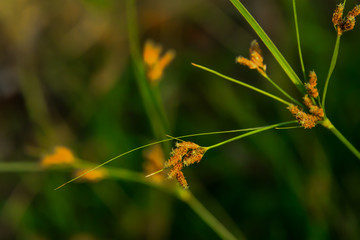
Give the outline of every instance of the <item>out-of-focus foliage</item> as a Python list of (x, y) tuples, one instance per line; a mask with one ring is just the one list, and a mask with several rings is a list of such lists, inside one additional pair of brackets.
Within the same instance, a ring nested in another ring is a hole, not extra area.
[[(155, 140), (136, 80), (129, 54), (126, 1), (74, 0), (1, 0), (0, 8), (0, 239), (218, 239), (217, 235), (186, 205), (166, 193), (137, 183), (108, 179), (95, 183), (73, 183), (58, 191), (52, 190), (73, 176), (69, 171), (6, 171), (4, 165), (16, 162), (35, 163), (59, 145), (69, 147), (77, 157), (99, 163), (128, 150)], [(312, 130), (297, 129), (269, 131), (217, 148), (206, 154), (201, 162), (184, 170), (192, 192), (231, 232), (240, 228), (248, 239), (358, 239), (360, 219), (360, 164), (338, 140), (319, 126)], [(166, 69), (158, 87), (173, 136), (203, 132), (262, 126), (292, 119), (291, 114), (279, 103), (192, 67), (191, 62), (199, 63), (261, 88), (277, 93), (258, 73), (234, 63), (237, 55), (247, 56), (249, 43), (257, 37), (229, 2), (217, 0), (144, 0), (137, 1), (138, 27), (142, 45), (148, 38), (162, 44), (166, 49), (176, 49), (176, 57)], [(337, 127), (360, 149), (360, 124), (359, 97), (360, 25), (342, 37), (338, 64), (330, 83), (327, 100), (327, 113)], [(331, 22), (332, 12), (338, 1), (298, 1), (298, 17), (306, 71), (315, 70), (319, 79), (319, 89), (323, 87), (336, 35)], [(269, 0), (242, 1), (279, 48), (297, 73), (301, 76), (292, 12), (291, 1)], [(268, 75), (286, 90), (296, 95), (296, 89), (269, 53), (263, 46)], [(139, 151), (111, 163), (111, 165), (142, 172), (144, 161), (143, 152)], [(196, 143), (205, 146), (224, 140), (229, 136), (216, 135), (193, 138)], [(354, 5), (355, 1), (348, 0), (346, 4)]]

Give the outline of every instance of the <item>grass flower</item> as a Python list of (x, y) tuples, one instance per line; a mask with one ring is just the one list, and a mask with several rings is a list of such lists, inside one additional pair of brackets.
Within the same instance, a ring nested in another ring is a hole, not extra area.
[(345, 32), (353, 29), (355, 25), (355, 19), (360, 13), (360, 5), (356, 5), (352, 10), (348, 12), (346, 18), (341, 17), (343, 16), (344, 4), (339, 4), (335, 10), (333, 14), (332, 20), (334, 27), (337, 31), (338, 35), (342, 35)]
[(316, 89), (317, 83), (317, 77), (315, 72), (314, 71), (310, 71), (309, 78), (309, 82), (305, 84), (305, 87), (309, 95), (314, 98), (317, 98), (319, 95), (317, 88)]
[(45, 155), (41, 160), (41, 165), (46, 168), (49, 167), (53, 166), (66, 165), (70, 165), (75, 162), (75, 158), (71, 150), (67, 148), (62, 146), (55, 147), (54, 152), (54, 153), (49, 155)]
[(254, 39), (251, 43), (249, 51), (250, 55), (250, 59), (240, 56), (236, 58), (236, 62), (240, 64), (244, 65), (250, 68), (251, 69), (257, 69), (258, 72), (262, 75), (266, 75), (266, 66), (263, 62), (262, 52), (257, 41), (255, 40)]
[(192, 142), (187, 142), (177, 142), (175, 149), (171, 152), (170, 157), (165, 163), (164, 166), (165, 169), (169, 169), (168, 178), (170, 179), (175, 177), (180, 185), (184, 188), (188, 188), (188, 184), (181, 170), (182, 170), (184, 166), (188, 166), (195, 163), (199, 163), (207, 150), (207, 148), (198, 145)]
[(147, 40), (144, 47), (143, 54), (143, 58), (144, 62), (147, 67), (147, 76), (150, 82), (154, 85), (158, 84), (158, 83), (162, 76), (164, 70), (174, 58), (175, 56), (175, 51), (173, 50), (169, 50), (165, 52), (163, 56), (160, 56), (160, 55), (162, 51), (162, 46), (158, 44), (156, 44), (152, 41), (151, 40)]
[(74, 173), (74, 177), (77, 177), (82, 176), (82, 181), (97, 182), (104, 179), (107, 175), (107, 171), (106, 170), (102, 168), (99, 168), (92, 171), (88, 171), (91, 169), (84, 169), (78, 170)]

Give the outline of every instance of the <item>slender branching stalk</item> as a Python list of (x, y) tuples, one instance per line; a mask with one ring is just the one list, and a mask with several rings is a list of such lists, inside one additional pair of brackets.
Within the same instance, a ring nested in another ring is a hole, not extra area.
[(293, 9), (294, 19), (295, 26), (296, 32), (297, 41), (299, 57), (302, 71), (304, 79), (304, 82), (306, 79), (306, 74), (303, 60), (301, 47), (300, 38), (298, 22), (296, 6), (296, 0), (292, 0)]
[(232, 240), (239, 239), (244, 239), (246, 238), (242, 235), (237, 238), (225, 228), (223, 224), (210, 213), (191, 193), (191, 192), (184, 190), (183, 189), (181, 194), (179, 194), (181, 199), (189, 205), (209, 226), (211, 226), (222, 239)]
[(295, 121), (290, 121), (276, 124), (265, 127), (255, 130), (249, 132), (229, 139), (216, 144), (212, 145), (206, 148), (209, 149), (210, 149), (218, 147), (230, 142), (246, 137), (252, 135), (265, 131), (276, 128), (292, 124), (296, 123), (297, 121), (293, 120)]
[(163, 137), (168, 129), (168, 123), (166, 118), (161, 104), (159, 104), (160, 100), (156, 93), (152, 90), (146, 77), (145, 68), (141, 55), (140, 50), (140, 46), (137, 19), (136, 9), (134, 0), (127, 0), (127, 10), (128, 32), (130, 47), (130, 51), (132, 59), (135, 77), (137, 81), (142, 98), (146, 113), (149, 117), (150, 122), (155, 136), (159, 139)]
[(322, 123), (323, 126), (331, 131), (346, 147), (360, 160), (360, 152), (348, 141), (336, 127), (332, 124), (328, 118), (326, 118)]
[(290, 100), (297, 105), (304, 107), (303, 104), (298, 101), (292, 97), (285, 91), (279, 86), (266, 74), (262, 75), (277, 89)]
[(219, 76), (225, 79), (243, 86), (260, 93), (276, 100), (286, 105), (290, 106), (292, 104), (281, 98), (267, 92), (253, 86), (240, 81), (222, 74), (218, 72), (203, 66), (193, 63), (191, 64), (194, 65), (194, 66), (209, 72)]
[[(325, 111), (325, 103), (327, 92), (329, 81), (332, 74), (336, 65), (337, 60), (339, 51), (340, 41), (341, 35), (337, 35), (336, 41), (334, 49), (333, 54), (330, 65), (327, 77), (325, 83), (323, 91), (322, 102), (321, 104)], [(325, 112), (326, 114), (326, 111)]]

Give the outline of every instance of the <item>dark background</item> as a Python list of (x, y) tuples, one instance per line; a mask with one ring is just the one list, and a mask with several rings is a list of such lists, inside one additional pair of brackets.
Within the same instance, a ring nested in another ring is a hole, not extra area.
[[(67, 146), (80, 158), (99, 163), (128, 150), (155, 140), (135, 78), (133, 64), (130, 60), (126, 0), (107, 0), (2, 0), (0, 4), (0, 160), (2, 165), (15, 162), (36, 163), (57, 144)], [(273, 130), (246, 138), (209, 151), (201, 162), (184, 170), (192, 192), (223, 224), (236, 234), (239, 228), (248, 239), (359, 239), (360, 201), (360, 163), (342, 143), (323, 127), (319, 126), (314, 129)], [(280, 103), (191, 66), (191, 62), (198, 63), (273, 93), (278, 93), (259, 74), (235, 63), (235, 57), (239, 55), (248, 56), (249, 43), (258, 37), (229, 1), (221, 0), (143, 0), (137, 1), (138, 27), (141, 45), (148, 39), (161, 43), (165, 49), (176, 49), (177, 57), (167, 68), (159, 86), (163, 104), (170, 124), (170, 134), (176, 136), (194, 133), (255, 127), (291, 120), (292, 116)], [(8, 172), (3, 167), (0, 177), (0, 239), (218, 239), (217, 235), (187, 205), (166, 193), (138, 183), (109, 179), (96, 183), (72, 184), (58, 192), (53, 189), (70, 178), (71, 174), (61, 171), (28, 172), (23, 170)], [(336, 127), (359, 149), (360, 145), (360, 113), (359, 109), (360, 75), (360, 25), (342, 37), (338, 62), (329, 86), (327, 101), (327, 114)], [(297, 2), (300, 33), (306, 71), (315, 70), (319, 79), (319, 89), (323, 88), (336, 37), (331, 21), (332, 13), (338, 1), (317, 1), (303, 0)], [(301, 77), (291, 0), (248, 0), (242, 2), (259, 22), (297, 73)], [(300, 99), (296, 89), (264, 45), (260, 42), (269, 76), (292, 95)], [(143, 153), (139, 151), (114, 162), (110, 165), (142, 172)], [(215, 135), (190, 139), (203, 146), (214, 144), (236, 135)], [(345, 13), (354, 6), (357, 1), (348, 0)]]

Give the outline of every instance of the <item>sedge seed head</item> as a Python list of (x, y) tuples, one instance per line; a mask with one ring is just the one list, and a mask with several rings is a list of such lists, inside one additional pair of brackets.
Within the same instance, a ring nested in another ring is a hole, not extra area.
[(300, 125), (306, 129), (309, 129), (315, 127), (317, 121), (318, 121), (316, 117), (315, 117), (311, 114), (306, 113), (298, 108), (297, 106), (291, 105), (287, 108), (296, 119)]
[(343, 20), (342, 17), (343, 16), (344, 4), (340, 3), (342, 4), (338, 4), (334, 12), (332, 17), (332, 21), (334, 25), (334, 26), (336, 29), (339, 24), (340, 26)]
[(311, 99), (307, 93), (303, 98), (303, 101), (306, 107), (310, 109), (313, 105), (313, 103)]
[(170, 179), (175, 177), (181, 186), (186, 187), (188, 186), (183, 174), (181, 171), (183, 167), (196, 163), (200, 162), (207, 149), (196, 144), (192, 142), (187, 142), (179, 142), (175, 144), (175, 149), (171, 153), (169, 160), (165, 162), (164, 167), (165, 168), (169, 169), (168, 178)]
[[(99, 168), (94, 170), (88, 169), (77, 170), (74, 174), (74, 177), (78, 177), (82, 175), (81, 179), (82, 181), (97, 182), (106, 178), (107, 174), (108, 174), (106, 170), (102, 168)], [(86, 174), (84, 175), (82, 174)], [(92, 171), (89, 171), (90, 170)]]
[(345, 22), (342, 26), (342, 31), (344, 32), (349, 31), (353, 29), (354, 29), (355, 25), (355, 17), (351, 16), (349, 17), (347, 17)]
[(179, 185), (183, 187), (184, 189), (188, 189), (188, 187), (189, 187), (184, 175), (183, 172), (180, 171), (176, 173), (176, 180), (178, 181)]
[(41, 165), (46, 168), (47, 167), (63, 165), (70, 165), (74, 163), (75, 162), (75, 158), (71, 150), (65, 147), (61, 146), (57, 146), (52, 154), (44, 156), (41, 160)]
[(182, 170), (183, 166), (183, 163), (179, 162), (180, 163), (175, 164), (170, 170), (168, 174), (168, 179), (171, 179), (176, 176), (177, 173)]
[(151, 40), (147, 40), (144, 47), (143, 54), (143, 59), (145, 64), (147, 68), (147, 76), (150, 82), (154, 85), (158, 84), (159, 80), (162, 78), (164, 70), (175, 57), (175, 51), (173, 50), (169, 50), (161, 57), (160, 55), (162, 51), (162, 46), (158, 44), (156, 44), (152, 41)]
[(251, 69), (257, 69), (260, 74), (265, 75), (266, 75), (266, 66), (263, 62), (263, 59), (262, 52), (258, 43), (255, 39), (251, 43), (249, 50), (250, 55), (250, 59), (245, 58), (241, 56), (237, 57), (236, 60), (237, 63), (244, 65), (250, 68)]
[(360, 14), (360, 5), (357, 5), (350, 11), (349, 12), (347, 15), (347, 19), (348, 18), (354, 17), (354, 18)]

